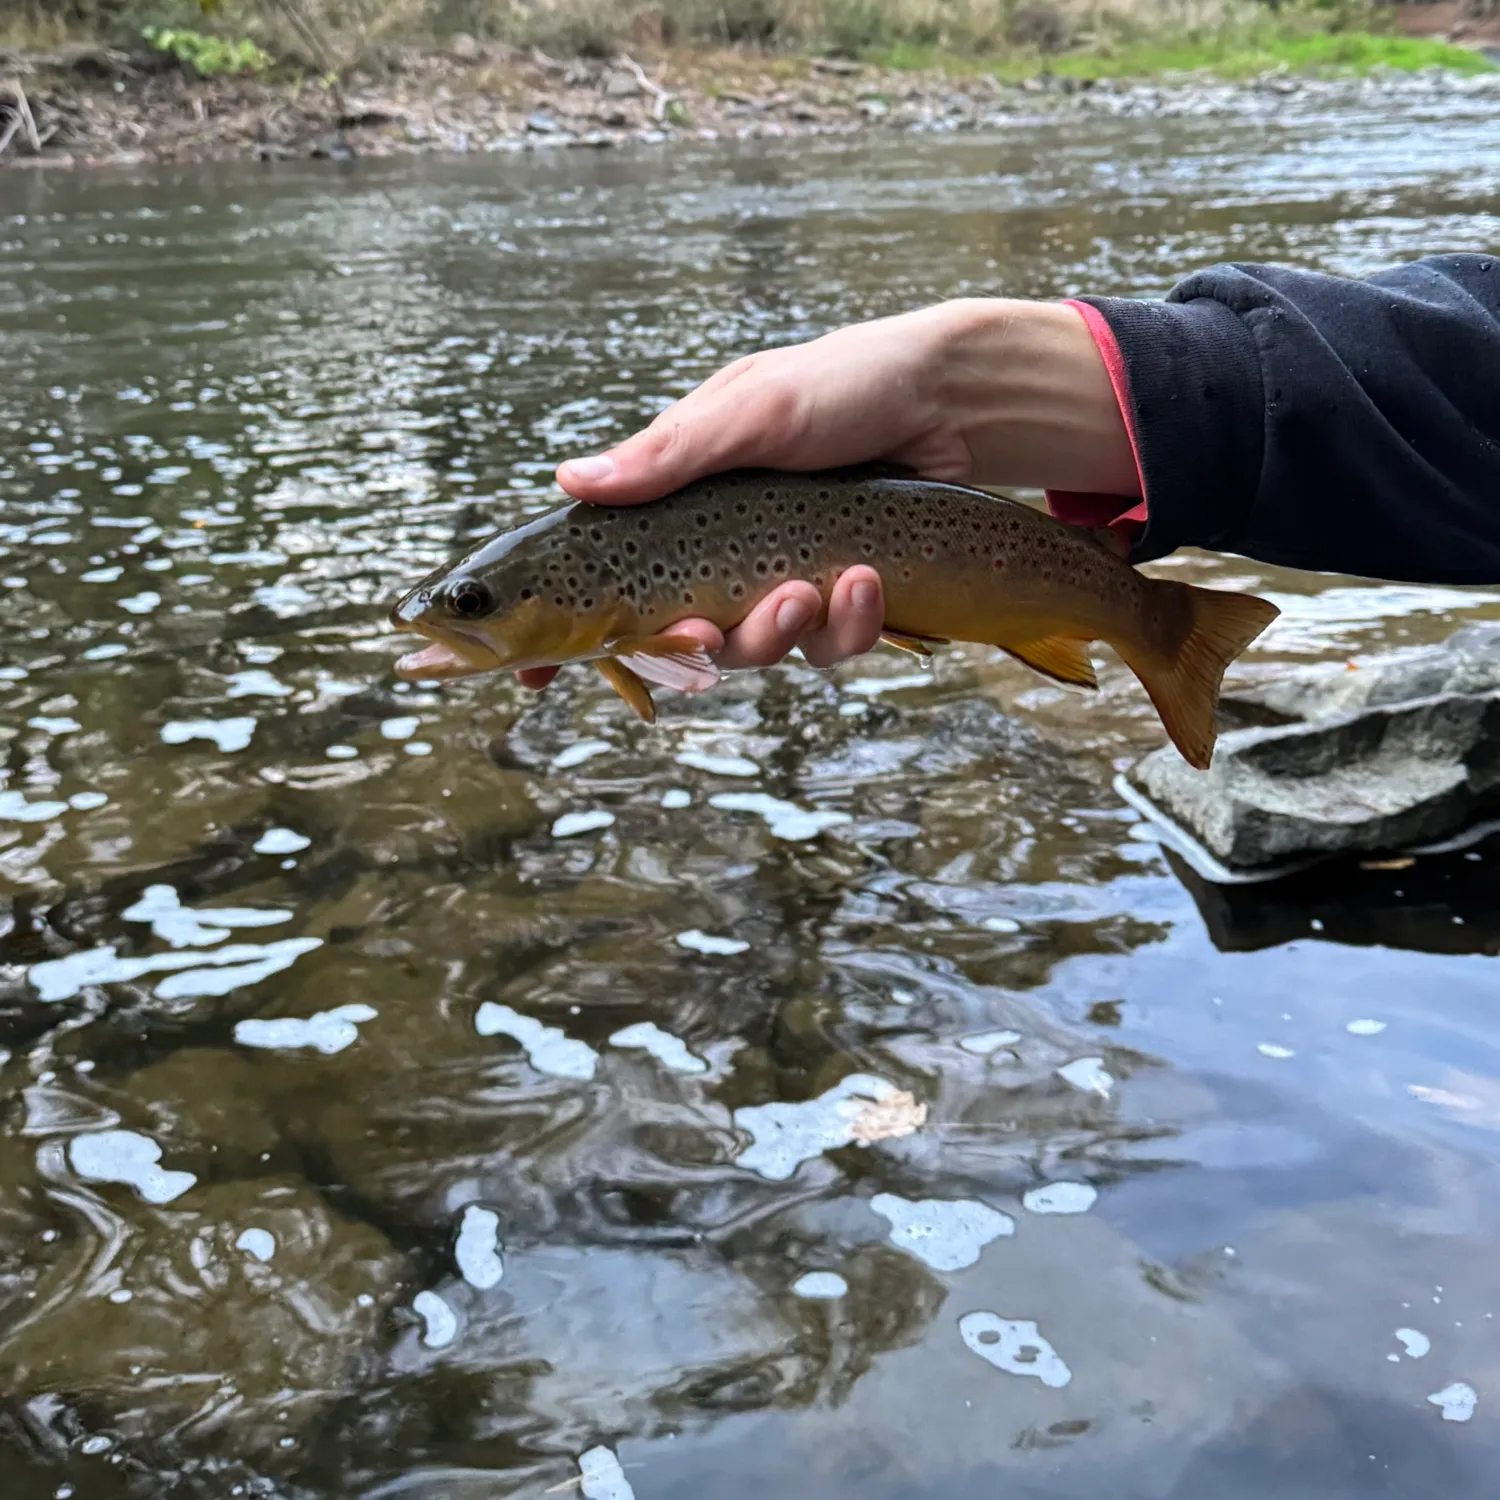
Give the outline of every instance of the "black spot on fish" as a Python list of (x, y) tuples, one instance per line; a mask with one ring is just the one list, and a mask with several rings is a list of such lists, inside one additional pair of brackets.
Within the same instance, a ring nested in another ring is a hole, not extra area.
[(696, 570), (697, 576), (702, 580), (707, 581), (712, 579), (713, 575), (713, 568), (711, 563), (705, 561), (699, 563)]
[(663, 578), (666, 574), (666, 568), (664, 562), (658, 561), (653, 563), (651, 569), (652, 575), (658, 578)]
[(642, 533), (648, 533), (651, 529), (651, 523), (649, 518), (645, 517), (640, 517), (637, 522), (637, 529)]
[(737, 600), (743, 598), (746, 592), (744, 583), (736, 579), (731, 585), (729, 590), (731, 597)]
[(764, 557), (756, 560), (754, 566), (754, 570), (757, 576), (763, 578), (767, 576), (768, 572), (768, 565)]
[(789, 564), (788, 559), (784, 556), (777, 556), (772, 563), (772, 571), (779, 576), (784, 575), (789, 572)]

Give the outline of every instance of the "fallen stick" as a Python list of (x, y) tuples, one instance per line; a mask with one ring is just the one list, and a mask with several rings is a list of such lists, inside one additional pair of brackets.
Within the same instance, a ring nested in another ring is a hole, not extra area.
[(628, 69), (641, 87), (653, 96), (652, 115), (653, 119), (659, 122), (664, 120), (667, 108), (673, 97), (670, 92), (652, 81), (641, 66), (627, 54), (621, 53), (618, 62)]
[(25, 92), (18, 78), (6, 81), (12, 97), (12, 121), (0, 143), (0, 152), (5, 151), (18, 129), (25, 129), (27, 142), (33, 154), (40, 154), (42, 143)]

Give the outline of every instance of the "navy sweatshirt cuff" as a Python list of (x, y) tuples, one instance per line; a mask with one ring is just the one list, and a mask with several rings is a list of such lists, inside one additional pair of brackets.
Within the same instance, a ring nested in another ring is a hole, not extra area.
[(1262, 467), (1266, 411), (1260, 356), (1254, 335), (1238, 314), (1210, 298), (1176, 303), (1089, 296), (1076, 299), (1095, 307), (1113, 331), (1123, 359), (1131, 407), (1130, 418), (1146, 494), (1148, 521), (1131, 557), (1135, 563), (1161, 557), (1185, 545), (1232, 551), (1227, 540), (1240, 531), (1257, 495)]

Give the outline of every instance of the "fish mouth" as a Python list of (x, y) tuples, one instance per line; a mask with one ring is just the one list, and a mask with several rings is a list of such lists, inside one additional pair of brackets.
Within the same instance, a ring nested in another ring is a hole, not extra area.
[(504, 665), (496, 653), (479, 641), (419, 628), (408, 624), (406, 628), (428, 637), (425, 645), (400, 657), (393, 667), (396, 675), (405, 680), (446, 680), (475, 675), (499, 669)]

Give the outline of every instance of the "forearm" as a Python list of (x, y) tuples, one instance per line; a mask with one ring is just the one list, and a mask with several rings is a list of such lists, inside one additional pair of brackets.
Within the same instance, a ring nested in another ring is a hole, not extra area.
[(961, 433), (971, 456), (971, 480), (976, 483), (1137, 497), (1140, 483), (1127, 425), (1104, 358), (1081, 312), (1067, 305), (994, 299), (966, 299), (944, 305), (947, 331), (932, 391), (943, 418)]

